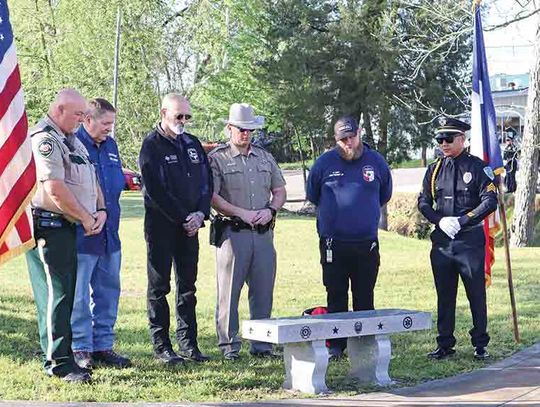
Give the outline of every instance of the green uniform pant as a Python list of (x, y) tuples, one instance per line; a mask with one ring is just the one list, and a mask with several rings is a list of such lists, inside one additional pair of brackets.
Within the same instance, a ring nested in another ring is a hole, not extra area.
[(25, 254), (35, 301), (37, 308), (40, 342), (44, 357), (44, 367), (47, 374), (52, 375), (63, 376), (74, 370), (75, 366), (71, 348), (72, 336), (70, 321), (73, 305), (77, 265), (75, 226), (66, 226), (61, 228), (44, 229), (40, 228), (35, 228), (35, 238), (38, 246)]

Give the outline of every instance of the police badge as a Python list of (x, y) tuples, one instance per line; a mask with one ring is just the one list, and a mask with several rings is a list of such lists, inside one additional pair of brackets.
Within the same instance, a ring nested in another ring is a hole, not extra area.
[(463, 175), (463, 180), (465, 184), (469, 184), (471, 182), (472, 178), (472, 173), (470, 172), (465, 172)]

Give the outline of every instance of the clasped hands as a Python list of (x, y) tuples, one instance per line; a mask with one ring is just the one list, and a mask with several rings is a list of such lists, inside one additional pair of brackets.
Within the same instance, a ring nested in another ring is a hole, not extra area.
[(461, 225), (459, 224), (458, 217), (443, 217), (439, 222), (438, 226), (445, 234), (453, 240), (458, 232), (461, 230)]
[(204, 215), (201, 211), (191, 213), (186, 217), (186, 221), (182, 225), (188, 237), (191, 237), (195, 236), (202, 225), (204, 220)]
[(84, 235), (86, 236), (90, 236), (99, 234), (102, 230), (104, 226), (107, 219), (107, 213), (101, 210), (93, 213), (92, 215), (87, 217), (82, 223), (85, 232)]
[(244, 210), (240, 213), (239, 217), (246, 223), (253, 227), (253, 226), (258, 225), (265, 225), (271, 221), (273, 216), (272, 212), (269, 208), (266, 208), (255, 211), (253, 210)]

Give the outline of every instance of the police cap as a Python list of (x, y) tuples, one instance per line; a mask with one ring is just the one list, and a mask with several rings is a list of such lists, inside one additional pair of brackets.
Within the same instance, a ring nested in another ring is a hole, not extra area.
[(449, 117), (442, 117), (439, 121), (440, 125), (435, 132), (435, 139), (443, 138), (448, 134), (463, 134), (471, 129), (471, 127), (469, 124), (457, 119)]

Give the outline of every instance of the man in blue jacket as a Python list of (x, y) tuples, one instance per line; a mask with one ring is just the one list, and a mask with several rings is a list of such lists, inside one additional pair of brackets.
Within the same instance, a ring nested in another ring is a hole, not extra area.
[[(354, 311), (374, 309), (374, 289), (377, 277), (380, 259), (379, 255), (378, 228), (381, 207), (390, 200), (392, 192), (392, 181), (390, 169), (382, 156), (361, 141), (361, 130), (353, 117), (345, 116), (337, 120), (334, 127), (336, 146), (318, 158), (311, 169), (307, 183), (307, 199), (317, 206), (317, 228), (320, 239), (319, 243), (324, 284), (327, 292), (328, 313), (348, 311), (348, 293), (350, 280)], [(332, 359), (341, 357), (346, 346), (346, 338), (332, 340), (329, 352)]]
[(120, 214), (119, 198), (125, 184), (118, 148), (114, 139), (109, 136), (115, 121), (116, 110), (106, 99), (96, 98), (89, 102), (90, 109), (76, 135), (88, 151), (89, 157), (95, 168), (105, 201), (105, 207), (97, 210), (107, 212), (107, 220), (100, 234), (85, 237), (84, 229), (80, 224), (77, 228), (77, 275), (75, 297), (71, 321), (73, 336), (72, 347), (76, 363), (83, 368), (91, 369), (94, 362), (116, 367), (127, 367), (131, 365), (130, 360), (113, 351), (114, 335), (114, 327), (117, 317), (120, 288), (121, 247), (118, 233)]
[[(184, 125), (192, 118), (191, 107), (186, 98), (176, 94), (168, 94), (163, 99), (161, 111), (161, 121), (151, 133), (144, 139), (139, 157), (139, 164), (142, 176), (145, 211), (144, 231), (147, 244), (147, 269), (148, 281), (147, 300), (149, 324), (155, 357), (161, 362), (171, 365), (180, 364), (186, 359), (196, 362), (203, 362), (210, 359), (199, 351), (197, 339), (196, 304), (196, 284), (199, 250), (198, 231), (208, 217), (213, 190), (210, 168), (206, 154), (198, 139), (185, 131)], [(180, 357), (174, 352), (169, 336), (170, 316), (166, 296), (170, 291), (170, 275), (173, 262), (176, 280), (176, 340), (179, 346)]]

